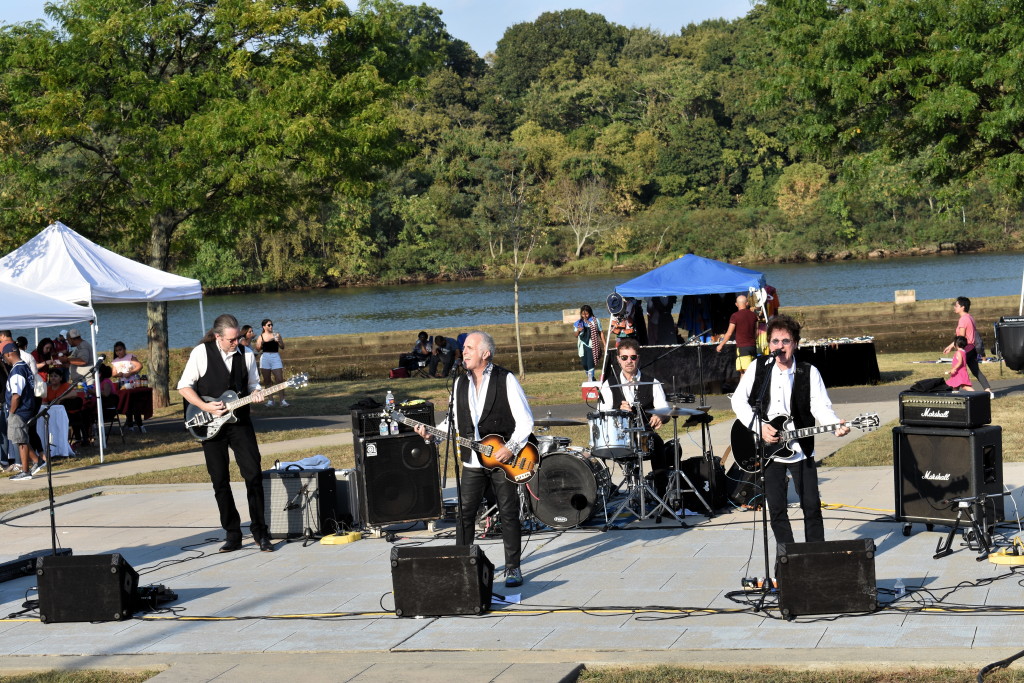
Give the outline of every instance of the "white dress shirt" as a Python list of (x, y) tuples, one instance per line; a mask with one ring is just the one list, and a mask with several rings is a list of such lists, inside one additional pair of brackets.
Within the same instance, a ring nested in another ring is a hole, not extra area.
[[(475, 386), (475, 376), (470, 372), (457, 379), (452, 394), (458, 396), (462, 382), (470, 382), (468, 394), (469, 410), (473, 425), (459, 425), (457, 413), (453, 406), (449, 406), (449, 417), (437, 425), (438, 429), (448, 430), (448, 419), (454, 416), (456, 420), (456, 429), (460, 436), (479, 442), (485, 435), (479, 433), (478, 424), (487, 394), (489, 383), (492, 376), (493, 364), (489, 363), (483, 374), (483, 378), (480, 387)], [(510, 371), (506, 376), (506, 397), (516, 426), (505, 447), (517, 455), (533, 430), (534, 419), (523, 389), (514, 375)], [(482, 467), (476, 452), (472, 451), (470, 461), (463, 466), (477, 468)]]
[[(193, 349), (177, 385), (177, 389), (190, 388), (194, 389), (197, 382), (207, 372), (207, 354), (205, 344), (201, 344)], [(251, 393), (261, 388), (254, 352), (250, 348), (238, 346), (236, 351), (224, 352), (217, 344), (217, 348), (230, 374), (234, 355), (237, 351), (243, 353), (248, 379), (247, 383), (249, 392)]]
[[(795, 377), (795, 361), (790, 368), (783, 368), (774, 362), (769, 369), (769, 379), (767, 417), (769, 421), (781, 415), (792, 416), (791, 396)], [(833, 411), (831, 402), (818, 369), (812, 365), (808, 365), (809, 370), (811, 413), (819, 424), (837, 424), (841, 420)], [(731, 399), (731, 405), (737, 419), (744, 425), (752, 426), (751, 431), (757, 434), (753, 408), (748, 404), (753, 385), (755, 373), (753, 364), (750, 370), (744, 373)], [(785, 458), (775, 458), (776, 462), (791, 463), (803, 460), (805, 456), (798, 442), (794, 441), (791, 445), (794, 454)]]
[[(620, 405), (613, 405), (613, 396), (610, 384), (611, 378), (620, 383), (621, 374), (617, 375), (614, 373), (603, 382), (600, 389), (601, 397), (599, 409), (603, 411), (620, 410)], [(638, 382), (645, 381), (653, 381), (653, 409), (664, 409), (669, 407), (662, 383), (653, 377), (647, 380), (642, 379), (641, 371), (637, 371), (636, 375), (632, 381)], [(625, 400), (631, 404), (635, 401), (638, 386), (630, 386), (623, 379), (621, 389)]]

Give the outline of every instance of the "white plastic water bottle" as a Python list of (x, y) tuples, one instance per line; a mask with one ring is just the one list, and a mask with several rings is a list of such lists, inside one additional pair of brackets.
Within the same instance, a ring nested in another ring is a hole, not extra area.
[(387, 410), (390, 411), (395, 408), (395, 398), (391, 390), (389, 388), (386, 395), (385, 405)]
[(383, 436), (388, 434), (388, 421), (386, 417), (382, 417), (379, 426), (379, 435)]
[(901, 578), (897, 578), (896, 583), (895, 581), (893, 588), (896, 599), (904, 596), (906, 592), (906, 588)]
[(397, 435), (399, 432), (399, 424), (397, 420), (393, 419), (390, 422), (390, 435)]

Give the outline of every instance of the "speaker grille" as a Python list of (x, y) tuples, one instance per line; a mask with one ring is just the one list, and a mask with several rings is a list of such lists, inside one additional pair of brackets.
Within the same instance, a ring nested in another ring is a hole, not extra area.
[(359, 502), (362, 522), (374, 526), (394, 523), (440, 519), (443, 510), (436, 447), (425, 443), (418, 435), (405, 435), (368, 437), (360, 440), (357, 450), (357, 466), (360, 489)]
[[(906, 426), (893, 429), (894, 463), (894, 486), (897, 515), (904, 522), (946, 523), (955, 520), (958, 508), (950, 500), (1003, 492), (1003, 481), (1001, 440), (1001, 426), (989, 426), (972, 429), (950, 429)], [(1004, 520), (1003, 497), (986, 500), (986, 519), (991, 523)]]
[(263, 472), (265, 518), (269, 528), (268, 535), (276, 539), (296, 538), (306, 536), (320, 536), (338, 531), (339, 527), (336, 505), (336, 479), (334, 469), (318, 470), (269, 470)]

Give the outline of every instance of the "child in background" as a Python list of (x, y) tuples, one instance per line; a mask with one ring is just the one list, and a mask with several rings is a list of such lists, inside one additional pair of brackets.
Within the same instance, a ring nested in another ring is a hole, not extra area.
[(955, 336), (953, 342), (955, 348), (951, 370), (947, 373), (950, 377), (946, 380), (946, 384), (954, 391), (971, 391), (972, 387), (967, 366), (965, 348), (968, 342), (966, 336)]

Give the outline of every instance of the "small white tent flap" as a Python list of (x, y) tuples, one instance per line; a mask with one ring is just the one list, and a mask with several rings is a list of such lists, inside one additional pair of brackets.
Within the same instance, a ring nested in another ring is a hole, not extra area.
[(89, 304), (189, 300), (202, 298), (202, 289), (200, 281), (164, 272), (120, 255), (97, 245), (60, 222), (55, 222), (20, 247), (0, 259), (0, 280), (38, 291), (52, 292), (54, 296), (65, 300)]
[(92, 307), (82, 306), (4, 282), (0, 282), (0, 297), (4, 302), (0, 309), (0, 329), (62, 326), (91, 321), (96, 318)]

